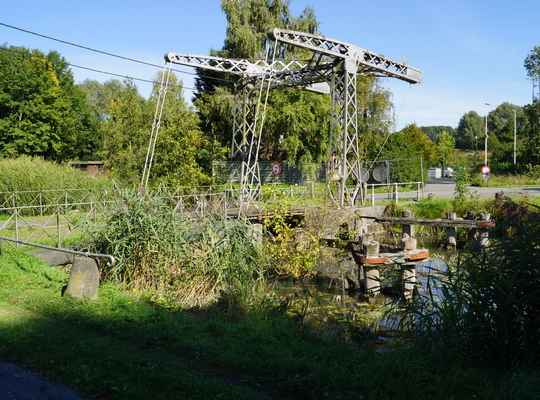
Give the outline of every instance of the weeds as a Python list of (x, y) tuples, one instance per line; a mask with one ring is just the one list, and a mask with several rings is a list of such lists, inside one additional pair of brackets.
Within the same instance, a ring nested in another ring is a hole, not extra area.
[(428, 278), (426, 290), (402, 310), (403, 319), (418, 339), (417, 345), (426, 349), (445, 364), (482, 365), (500, 369), (510, 369), (523, 364), (538, 365), (540, 360), (540, 280), (539, 253), (540, 227), (538, 213), (531, 213), (522, 220), (521, 230), (514, 230), (511, 237), (493, 239), (493, 243), (481, 252), (468, 254), (460, 259), (454, 268), (449, 268), (444, 278), (432, 276)]

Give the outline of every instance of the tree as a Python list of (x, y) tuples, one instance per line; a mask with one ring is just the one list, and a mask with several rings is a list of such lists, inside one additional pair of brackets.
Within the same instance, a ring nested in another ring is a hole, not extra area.
[[(424, 167), (437, 164), (438, 160), (438, 156), (436, 146), (422, 131), (416, 124), (410, 124), (400, 131), (389, 136), (383, 152), (383, 158), (398, 160), (404, 160), (414, 158), (422, 158)], [(422, 174), (426, 171), (421, 171), (420, 168), (412, 168), (410, 163), (400, 162), (395, 165), (390, 173), (392, 182), (419, 182), (422, 178)]]
[[(330, 127), (331, 101), (330, 96), (300, 91), (296, 89), (280, 89), (271, 91), (266, 108), (266, 116), (261, 143), (260, 159), (275, 159), (303, 163), (324, 163), (327, 157)], [(210, 52), (216, 56), (238, 58), (264, 58), (266, 48), (271, 54), (275, 45), (267, 36), (268, 29), (277, 27), (318, 34), (318, 22), (312, 8), (308, 7), (297, 17), (293, 17), (288, 9), (289, 2), (281, 0), (223, 0), (221, 4), (228, 20), (227, 35), (222, 50)], [(202, 123), (203, 130), (208, 137), (215, 137), (224, 146), (230, 146), (232, 127), (232, 110), (235, 92), (232, 77), (198, 69), (196, 104)], [(361, 153), (366, 157), (374, 156), (393, 125), (391, 94), (381, 86), (377, 78), (366, 76), (359, 77), (357, 86), (358, 106), (364, 117), (359, 119), (359, 129), (361, 148)], [(277, 44), (276, 57), (306, 59), (312, 57), (310, 53), (296, 47)]]
[(524, 61), (524, 66), (527, 71), (527, 77), (533, 81), (538, 81), (540, 78), (540, 46), (535, 46), (527, 56)]
[(392, 93), (381, 85), (381, 80), (373, 76), (364, 75), (357, 77), (357, 88), (356, 92), (357, 96), (358, 118), (359, 151), (362, 159), (371, 160), (377, 158), (386, 138), (394, 130), (394, 107), (392, 101)]
[(441, 161), (443, 166), (443, 170), (446, 170), (447, 165), (450, 160), (455, 144), (455, 138), (451, 134), (446, 132), (447, 131), (443, 131), (438, 135), (436, 144), (439, 158), (439, 161)]
[(522, 129), (524, 140), (524, 144), (523, 163), (530, 163), (534, 165), (540, 165), (540, 154), (539, 119), (538, 108), (540, 105), (534, 104), (539, 102), (537, 99), (535, 103), (524, 106), (523, 111), (524, 123)]
[(123, 182), (130, 182), (134, 184), (139, 182), (144, 164), (148, 142), (147, 137), (150, 133), (153, 116), (145, 99), (139, 95), (137, 87), (131, 80), (126, 79), (120, 89), (111, 100), (107, 107), (109, 118), (101, 120), (101, 129), (104, 139), (104, 151), (103, 156), (107, 163), (107, 169), (115, 178)]
[(438, 136), (443, 132), (450, 133), (453, 137), (455, 129), (449, 126), (422, 126), (420, 128), (425, 135), (436, 144)]
[[(211, 160), (222, 159), (225, 151), (215, 140), (210, 140), (205, 137), (199, 126), (200, 121), (194, 110), (187, 105), (182, 94), (182, 84), (175, 75), (171, 74), (163, 112), (161, 119), (161, 125), (155, 151), (155, 159), (150, 176), (150, 182), (156, 186), (190, 186), (210, 183), (211, 177)], [(157, 82), (161, 82), (161, 71), (157, 76), (148, 104), (151, 110), (155, 109), (160, 87)], [(148, 141), (147, 135), (144, 142)]]
[(463, 150), (477, 150), (479, 142), (479, 139), (481, 144), (485, 136), (484, 127), (484, 119), (474, 111), (470, 111), (462, 116), (458, 124), (458, 126), (455, 132), (456, 144), (456, 148)]
[(66, 61), (56, 52), (52, 51), (46, 54), (36, 50), (4, 45), (0, 47), (0, 156), (9, 156), (30, 155), (58, 161), (67, 160), (76, 158), (83, 159), (91, 157), (93, 152), (99, 145), (99, 137), (96, 124), (86, 106), (84, 95), (74, 83), (73, 77)]
[[(171, 74), (160, 126), (150, 177), (150, 185), (155, 186), (182, 186), (203, 184), (210, 182), (211, 160), (222, 156), (223, 151), (215, 142), (207, 140), (199, 128), (199, 119), (192, 109), (188, 107), (182, 95), (182, 86), (177, 77)], [(127, 80), (120, 86), (114, 84), (116, 92), (111, 98), (106, 108), (107, 117), (101, 122), (105, 143), (104, 157), (108, 160), (107, 165), (112, 175), (120, 181), (135, 184), (140, 182), (148, 148), (160, 85), (162, 71), (157, 75), (150, 98), (146, 100), (141, 96), (132, 81)]]
[[(527, 134), (527, 142), (531, 147), (527, 149), (530, 159), (537, 165), (540, 161), (540, 151), (539, 147), (540, 139), (540, 101), (538, 97), (535, 97), (533, 92), (533, 100), (532, 105), (526, 107), (526, 115), (528, 120), (528, 124), (526, 128)], [(534, 81), (540, 86), (540, 46), (535, 46), (525, 59), (524, 64), (528, 77), (533, 83), (533, 89), (534, 91)]]
[(487, 122), (488, 126), (489, 136), (488, 141), (489, 149), (492, 154), (492, 160), (496, 162), (513, 162), (514, 121), (514, 110), (516, 113), (520, 111), (520, 107), (512, 104), (508, 102), (504, 102), (489, 113)]

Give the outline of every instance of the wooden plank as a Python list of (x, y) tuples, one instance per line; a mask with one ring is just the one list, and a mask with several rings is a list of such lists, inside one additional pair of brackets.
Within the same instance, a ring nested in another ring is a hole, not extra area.
[(401, 225), (417, 225), (428, 226), (451, 227), (473, 228), (482, 227), (493, 227), (495, 226), (494, 222), (490, 221), (467, 220), (461, 219), (452, 220), (446, 219), (431, 219), (413, 218), (387, 217), (377, 217), (373, 219), (379, 222)]
[(389, 260), (387, 257), (369, 258), (365, 257), (361, 257), (359, 261), (363, 264), (384, 264), (389, 262)]
[(412, 261), (416, 260), (420, 260), (424, 259), (429, 258), (429, 252), (423, 252), (421, 253), (411, 254), (408, 259)]

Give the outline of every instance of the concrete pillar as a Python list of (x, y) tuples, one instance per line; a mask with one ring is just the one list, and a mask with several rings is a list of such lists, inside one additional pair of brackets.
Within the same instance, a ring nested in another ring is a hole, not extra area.
[(368, 294), (372, 295), (376, 295), (380, 293), (380, 286), (381, 286), (379, 278), (379, 272), (378, 267), (373, 265), (365, 264), (363, 266), (364, 273), (364, 277), (365, 289)]
[(415, 269), (415, 265), (402, 265), (401, 275), (402, 287), (403, 292), (406, 296), (412, 293), (414, 289), (416, 282)]
[[(469, 246), (472, 250), (476, 245), (476, 238), (478, 231), (476, 228), (470, 228), (468, 232), (468, 238)], [(471, 211), (469, 211), (468, 210), (466, 219), (469, 220), (475, 220), (476, 218), (475, 214)]]
[(91, 300), (98, 300), (99, 284), (99, 271), (97, 261), (91, 258), (75, 257), (73, 262), (67, 287), (65, 293), (74, 297), (82, 299), (87, 298)]
[(404, 234), (403, 238), (402, 239), (403, 250), (405, 251), (416, 250), (417, 246), (417, 241), (416, 239), (411, 237), (407, 234)]
[[(372, 295), (376, 295), (380, 293), (380, 286), (379, 273), (378, 266), (371, 264), (363, 264), (364, 278), (365, 289), (368, 294)], [(378, 241), (370, 240), (363, 243), (364, 252), (366, 257), (371, 256), (378, 256), (379, 254), (380, 245)]]
[[(405, 223), (402, 227), (402, 236), (403, 238), (407, 236), (413, 238), (415, 235), (414, 229), (414, 225), (405, 225)], [(414, 218), (414, 212), (410, 210), (403, 210), (402, 213), (402, 217), (405, 218), (410, 218), (410, 219)]]
[[(489, 229), (486, 227), (479, 229), (479, 245), (481, 248), (489, 245)], [(485, 223), (490, 221), (490, 213), (481, 213), (479, 214), (480, 222), (481, 222)]]
[(261, 224), (252, 224), (247, 226), (248, 236), (251, 240), (254, 245), (258, 248), (262, 248), (263, 236), (263, 225)]
[[(454, 250), (456, 249), (457, 245), (457, 229), (454, 227), (448, 227), (447, 229), (448, 241), (448, 248)], [(457, 219), (456, 214), (455, 212), (447, 212), (447, 219), (454, 221)]]

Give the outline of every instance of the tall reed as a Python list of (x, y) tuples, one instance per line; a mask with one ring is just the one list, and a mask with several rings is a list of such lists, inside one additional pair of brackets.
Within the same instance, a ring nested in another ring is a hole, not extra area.
[(118, 210), (107, 219), (105, 228), (96, 229), (93, 236), (93, 241), (96, 251), (113, 254), (119, 260), (115, 267), (103, 270), (105, 278), (126, 284), (133, 289), (153, 289), (162, 292), (187, 306), (196, 305), (204, 305), (223, 297), (240, 301), (245, 301), (258, 280), (264, 276), (266, 264), (262, 256), (260, 247), (249, 232), (247, 225), (239, 221), (228, 219), (222, 216), (208, 217), (203, 220), (190, 219), (187, 213), (179, 214), (167, 202), (157, 198), (140, 196), (130, 191), (124, 191)]
[[(465, 362), (475, 365), (483, 364), (503, 369), (526, 363), (538, 364), (540, 360), (540, 260), (540, 214), (530, 213), (522, 219), (520, 229), (511, 229), (512, 235), (493, 239), (491, 245), (479, 253), (471, 253), (461, 258), (455, 267), (451, 267), (444, 278), (429, 276), (424, 292), (406, 305), (401, 304), (401, 316), (405, 326), (414, 332), (418, 345), (427, 349), (438, 358), (447, 362)], [(501, 226), (501, 230), (509, 227)]]

